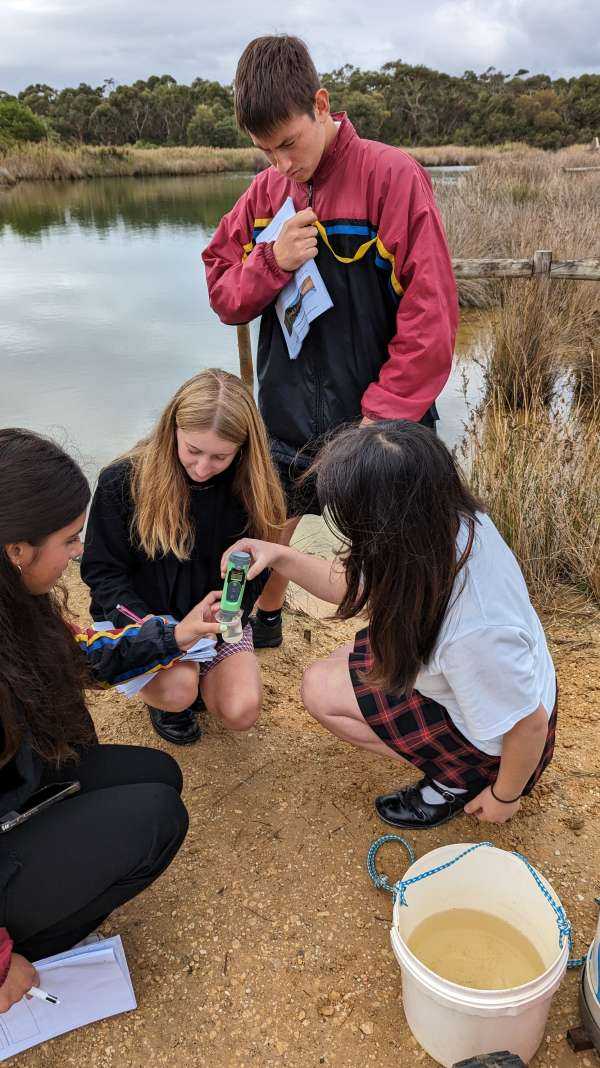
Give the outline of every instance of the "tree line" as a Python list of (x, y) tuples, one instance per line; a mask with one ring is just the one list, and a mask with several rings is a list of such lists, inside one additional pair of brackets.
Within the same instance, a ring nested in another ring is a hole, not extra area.
[[(555, 79), (521, 69), (510, 76), (491, 67), (479, 75), (472, 70), (457, 76), (397, 61), (384, 64), (379, 71), (365, 71), (347, 64), (322, 76), (322, 83), (330, 92), (333, 110), (346, 111), (362, 136), (395, 144), (426, 146), (452, 143), (478, 146), (519, 140), (538, 147), (552, 149), (591, 140), (600, 134), (600, 73)], [(111, 78), (94, 87), (82, 82), (77, 88), (55, 89), (45, 84), (30, 85), (15, 96), (0, 90), (0, 141), (10, 142), (49, 138), (63, 142), (105, 145), (208, 145), (216, 147), (240, 147), (251, 143), (235, 126), (232, 87), (197, 77), (190, 85), (180, 84), (170, 75), (155, 75), (128, 85), (116, 85)]]

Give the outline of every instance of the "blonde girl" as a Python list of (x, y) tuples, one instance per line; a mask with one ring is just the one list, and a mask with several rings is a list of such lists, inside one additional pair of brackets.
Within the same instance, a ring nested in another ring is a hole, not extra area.
[[(122, 625), (126, 620), (117, 606), (122, 605), (140, 617), (167, 613), (180, 620), (196, 604), (212, 593), (215, 603), (221, 586), (220, 560), (223, 550), (243, 535), (277, 541), (286, 515), (283, 494), (270, 456), (265, 428), (249, 391), (237, 377), (219, 369), (207, 369), (182, 385), (165, 409), (152, 433), (101, 473), (91, 506), (82, 564), (82, 577), (90, 588), (92, 616)], [(176, 744), (191, 744), (201, 737), (196, 713), (204, 706), (233, 730), (247, 730), (255, 723), (261, 708), (261, 680), (247, 617), (265, 582), (262, 577), (247, 584), (243, 605), (243, 637), (237, 645), (218, 644), (216, 657), (205, 664), (181, 663), (159, 674), (141, 691), (158, 735)]]

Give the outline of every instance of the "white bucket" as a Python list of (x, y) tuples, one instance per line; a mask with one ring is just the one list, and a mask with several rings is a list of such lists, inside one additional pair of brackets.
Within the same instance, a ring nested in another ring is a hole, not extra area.
[[(448, 1068), (462, 1059), (507, 1049), (527, 1063), (532, 1059), (542, 1040), (552, 998), (564, 975), (569, 953), (568, 939), (560, 949), (557, 916), (522, 860), (507, 851), (485, 846), (475, 850), (447, 870), (430, 876), (406, 889), (406, 906), (395, 900), (391, 937), (392, 947), (402, 971), (403, 1004), (408, 1023), (415, 1037), (430, 1056)], [(431, 915), (451, 908), (471, 908), (489, 912), (509, 922), (527, 936), (543, 959), (546, 969), (542, 975), (531, 982), (507, 990), (475, 990), (445, 980), (426, 967), (409, 950), (407, 942), (417, 925)], [(449, 861), (469, 847), (468, 843), (447, 845), (426, 854), (413, 864), (404, 875), (405, 880)], [(559, 907), (560, 901), (549, 883), (536, 873)]]

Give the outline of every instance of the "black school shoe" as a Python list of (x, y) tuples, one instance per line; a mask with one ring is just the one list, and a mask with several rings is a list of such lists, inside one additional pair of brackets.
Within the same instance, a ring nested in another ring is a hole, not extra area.
[(257, 616), (250, 616), (248, 620), (252, 629), (254, 649), (267, 648), (277, 648), (281, 646), (283, 639), (281, 615), (277, 622), (271, 625), (263, 623)]
[(200, 696), (191, 706), (180, 713), (173, 713), (160, 710), (151, 706), (147, 706), (149, 711), (152, 724), (157, 734), (165, 740), (177, 745), (190, 745), (200, 740), (202, 736), (202, 731), (198, 721), (198, 712), (206, 708)]
[[(416, 783), (391, 794), (378, 796), (374, 802), (377, 813), (383, 821), (396, 827), (415, 830), (432, 828), (444, 823), (461, 814), (465, 805), (483, 789), (482, 785), (459, 795), (455, 795), (438, 786), (427, 776)], [(445, 798), (444, 803), (432, 804), (424, 801), (420, 789), (426, 786), (430, 786)]]

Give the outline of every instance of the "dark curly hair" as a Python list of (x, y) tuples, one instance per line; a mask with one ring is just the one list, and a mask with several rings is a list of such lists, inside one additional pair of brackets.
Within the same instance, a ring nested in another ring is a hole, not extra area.
[(6, 545), (21, 541), (40, 548), (48, 536), (73, 522), (86, 509), (90, 495), (88, 484), (78, 464), (53, 442), (26, 429), (0, 429), (0, 632), (2, 639), (0, 658), (0, 721), (3, 737), (0, 741), (0, 767), (14, 756), (25, 737), (43, 760), (57, 764), (76, 757), (77, 748), (94, 740), (94, 728), (85, 704), (85, 688), (92, 684), (85, 660), (75, 642), (66, 621), (66, 591), (35, 595), (28, 591), (6, 551)]

